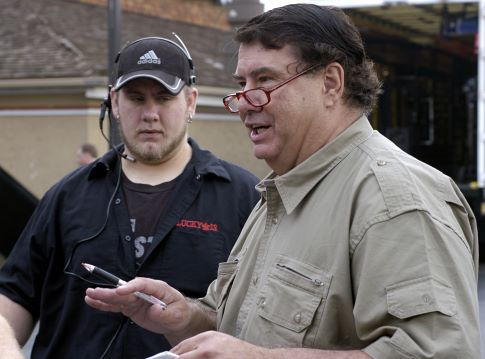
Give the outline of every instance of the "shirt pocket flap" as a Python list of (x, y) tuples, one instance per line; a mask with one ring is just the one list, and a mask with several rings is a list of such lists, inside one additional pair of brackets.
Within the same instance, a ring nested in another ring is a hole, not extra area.
[(457, 311), (455, 294), (452, 288), (431, 277), (425, 277), (402, 282), (386, 287), (387, 297), (388, 313), (400, 319), (403, 319), (427, 313), (435, 312), (439, 312), (446, 315), (451, 316), (455, 315)]
[(312, 322), (317, 309), (323, 299), (327, 296), (331, 280), (331, 275), (317, 268), (311, 266), (283, 256), (279, 256), (267, 279), (267, 283), (258, 302), (258, 314), (263, 318), (273, 323), (295, 332), (300, 332), (307, 328)]

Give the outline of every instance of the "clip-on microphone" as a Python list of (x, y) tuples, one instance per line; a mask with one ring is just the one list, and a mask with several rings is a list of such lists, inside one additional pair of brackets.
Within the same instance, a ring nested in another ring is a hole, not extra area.
[(101, 104), (101, 106), (99, 118), (99, 124), (102, 136), (105, 138), (109, 145), (116, 153), (123, 158), (132, 162), (136, 162), (136, 159), (131, 156), (120, 151), (114, 146), (108, 137), (104, 134), (103, 127), (103, 122), (105, 117), (106, 111), (107, 109), (108, 111), (108, 116), (111, 121), (110, 114), (111, 116), (111, 100), (109, 90), (110, 92), (110, 88), (109, 87), (107, 99), (106, 97)]

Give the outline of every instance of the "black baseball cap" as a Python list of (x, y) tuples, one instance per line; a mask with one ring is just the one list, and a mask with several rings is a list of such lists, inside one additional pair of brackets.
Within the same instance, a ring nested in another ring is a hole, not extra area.
[(116, 92), (129, 81), (138, 78), (150, 78), (156, 80), (166, 88), (172, 95), (176, 95), (181, 91), (185, 84), (189, 85), (193, 84), (195, 79), (192, 61), (187, 51), (173, 41), (164, 38), (156, 37), (147, 37), (135, 41), (129, 44), (122, 49), (115, 60), (118, 64), (116, 72), (116, 81), (113, 87)]

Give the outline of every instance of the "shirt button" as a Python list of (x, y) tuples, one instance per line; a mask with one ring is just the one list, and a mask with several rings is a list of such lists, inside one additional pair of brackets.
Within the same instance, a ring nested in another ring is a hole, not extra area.
[(135, 324), (134, 323), (134, 322), (130, 320), (129, 323), (131, 325)]
[(431, 300), (430, 296), (428, 294), (424, 294), (422, 297), (422, 298), (425, 303), (429, 303)]
[(256, 285), (258, 281), (258, 277), (254, 277), (252, 281), (253, 285)]
[(384, 166), (388, 163), (387, 162), (382, 160), (378, 160), (377, 163), (378, 166)]
[(201, 175), (199, 174), (196, 175), (196, 180), (200, 181), (199, 180), (201, 179)]
[(266, 303), (266, 302), (264, 297), (261, 297), (259, 301), (259, 305), (261, 308), (265, 308), (264, 307)]
[(317, 286), (322, 286), (324, 285), (323, 282), (317, 279), (314, 279), (313, 282), (314, 285)]
[(296, 323), (300, 323), (301, 321), (301, 313), (298, 313), (294, 315), (294, 318), (293, 318)]
[(120, 198), (116, 198), (115, 203), (116, 204), (120, 204), (121, 203), (121, 199)]
[(125, 239), (126, 241), (130, 241), (131, 240), (131, 236), (127, 235), (126, 234)]
[(272, 221), (273, 224), (277, 224), (278, 223), (278, 219), (277, 218), (273, 218)]

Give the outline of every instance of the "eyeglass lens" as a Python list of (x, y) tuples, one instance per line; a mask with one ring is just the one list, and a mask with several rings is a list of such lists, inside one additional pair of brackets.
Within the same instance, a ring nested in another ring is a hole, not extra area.
[(254, 90), (250, 90), (245, 93), (245, 98), (254, 106), (261, 106), (267, 103), (268, 102), (268, 98), (266, 94), (263, 90), (259, 89), (252, 89)]
[(269, 102), (268, 97), (264, 90), (258, 89), (252, 89), (245, 92), (242, 92), (236, 95), (230, 96), (225, 100), (226, 106), (230, 108), (231, 111), (237, 112), (239, 108), (239, 103), (242, 96), (253, 106), (263, 106)]

